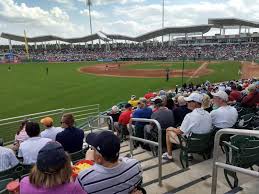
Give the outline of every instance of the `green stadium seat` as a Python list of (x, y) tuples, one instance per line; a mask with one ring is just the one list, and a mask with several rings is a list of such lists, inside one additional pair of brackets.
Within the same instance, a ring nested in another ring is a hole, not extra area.
[(13, 178), (13, 175), (18, 167), (21, 165), (19, 163), (18, 165), (14, 167), (1, 172), (0, 173), (0, 180), (3, 180), (9, 178)]
[[(249, 168), (253, 170), (253, 166), (255, 165), (259, 165), (259, 139), (255, 137), (251, 137), (245, 136), (235, 135), (230, 138), (230, 142), (223, 141), (226, 154), (226, 164), (228, 164), (243, 168)], [(238, 180), (237, 173), (224, 169), (224, 174), (227, 182), (232, 189), (238, 187)], [(233, 179), (233, 182), (231, 182), (230, 177), (234, 178)]]
[(85, 158), (86, 151), (89, 149), (87, 148), (85, 149), (84, 149), (74, 153), (70, 153), (70, 156), (71, 160), (73, 163), (74, 164), (79, 161)]
[(208, 133), (206, 134), (193, 134), (188, 137), (184, 137), (180, 135), (178, 136), (180, 141), (180, 161), (183, 168), (187, 168), (189, 167), (188, 154), (190, 153), (194, 153), (202, 155), (204, 159), (205, 160), (209, 158), (210, 158), (211, 148), (210, 144), (212, 135), (212, 133)]

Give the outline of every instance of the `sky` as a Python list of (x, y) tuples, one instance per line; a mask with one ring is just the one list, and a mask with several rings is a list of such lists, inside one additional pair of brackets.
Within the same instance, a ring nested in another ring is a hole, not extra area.
[[(88, 11), (84, 0), (0, 0), (0, 33), (3, 32), (22, 35), (25, 29), (28, 37), (44, 35), (56, 35), (67, 38), (76, 37), (81, 37), (90, 34)], [(161, 28), (162, 8), (162, 0), (92, 0), (92, 15), (93, 33), (100, 31), (111, 33), (135, 36), (154, 30)], [(208, 23), (208, 18), (237, 18), (259, 22), (259, 0), (165, 0), (165, 27), (206, 24)], [(6, 40), (0, 39), (0, 43), (7, 43)]]

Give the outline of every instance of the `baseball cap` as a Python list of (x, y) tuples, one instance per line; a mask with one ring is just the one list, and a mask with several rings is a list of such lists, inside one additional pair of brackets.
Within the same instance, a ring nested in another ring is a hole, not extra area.
[(140, 97), (139, 102), (142, 103), (146, 104), (147, 103), (147, 99), (145, 98), (141, 98)]
[(136, 98), (136, 96), (135, 95), (131, 95), (131, 100), (135, 100)]
[(64, 166), (67, 161), (67, 156), (64, 150), (64, 149), (60, 143), (52, 141), (52, 142), (47, 143), (38, 153), (36, 165), (39, 170), (45, 173), (54, 173), (56, 172)]
[(191, 93), (189, 97), (185, 97), (184, 100), (187, 102), (194, 101), (195, 102), (202, 103), (202, 100), (203, 98), (201, 94), (197, 93), (193, 92), (195, 93)]
[(114, 132), (106, 131), (101, 131), (103, 132), (95, 133), (90, 133), (86, 138), (86, 142), (90, 145), (94, 147), (106, 160), (111, 159), (119, 156), (120, 146), (120, 140), (117, 136), (112, 133)]
[(126, 109), (131, 107), (133, 106), (129, 103), (128, 102), (125, 106)]
[(117, 112), (115, 113), (119, 112), (119, 110), (118, 106), (113, 106), (112, 109), (112, 111)]
[(221, 90), (217, 91), (219, 92), (213, 93), (212, 94), (213, 96), (218, 97), (226, 101), (228, 101), (228, 94), (225, 92)]
[(154, 98), (150, 101), (154, 102), (154, 104), (161, 104), (163, 101), (161, 97), (158, 96)]
[(53, 119), (50, 117), (46, 117), (42, 119), (41, 118), (40, 123), (41, 123), (46, 126), (53, 124)]

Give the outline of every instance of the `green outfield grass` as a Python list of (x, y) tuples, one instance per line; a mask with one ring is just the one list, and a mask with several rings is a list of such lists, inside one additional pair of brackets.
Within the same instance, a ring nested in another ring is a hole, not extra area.
[[(133, 93), (139, 97), (146, 93), (148, 89), (155, 91), (162, 89), (170, 89), (174, 88), (176, 84), (181, 86), (181, 78), (171, 78), (167, 83), (165, 79), (157, 78), (129, 78), (101, 77), (77, 72), (79, 67), (96, 64), (96, 62), (86, 62), (84, 63), (32, 63), (11, 65), (12, 69), (8, 71), (8, 65), (4, 64), (0, 64), (0, 70), (1, 74), (0, 79), (1, 86), (0, 115), (0, 119), (27, 114), (62, 108), (69, 108), (79, 106), (95, 104), (100, 104), (102, 110), (105, 110), (118, 102), (128, 100)], [(215, 72), (211, 75), (205, 76), (191, 80), (187, 77), (183, 80), (195, 83), (199, 83), (208, 80), (215, 82), (234, 79), (238, 79), (238, 70), (241, 64), (237, 62), (222, 62), (209, 65)], [(9, 132), (9, 130), (0, 127), (0, 137), (4, 137), (6, 141), (14, 138), (14, 132)], [(49, 74), (46, 76), (46, 67), (49, 67)], [(161, 62), (156, 63), (161, 65)]]
[[(129, 69), (164, 69), (168, 68), (173, 69), (182, 69), (183, 65), (183, 61), (169, 62), (158, 61), (150, 62), (146, 61), (148, 62), (141, 62), (138, 64), (133, 64), (122, 68)], [(184, 68), (187, 69), (196, 69), (200, 67), (200, 64), (193, 62), (185, 61)]]

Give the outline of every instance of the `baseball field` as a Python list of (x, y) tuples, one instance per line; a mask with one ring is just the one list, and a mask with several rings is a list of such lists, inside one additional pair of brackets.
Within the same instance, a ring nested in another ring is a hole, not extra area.
[[(170, 89), (175, 87), (175, 85), (181, 85), (182, 62), (151, 62), (118, 63), (121, 65), (111, 63), (107, 64), (95, 62), (69, 63), (45, 63), (7, 64), (0, 64), (0, 70), (1, 74), (0, 79), (1, 84), (0, 119), (32, 113), (50, 110), (60, 108), (66, 108), (94, 104), (100, 104), (103, 111), (120, 101), (124, 101), (129, 99), (130, 95), (134, 94), (141, 97), (149, 89), (156, 91), (162, 89)], [(184, 82), (200, 83), (207, 80), (214, 82), (235, 79), (239, 79), (238, 72), (242, 63), (236, 62), (212, 62), (204, 64), (204, 62), (185, 62)], [(165, 67), (170, 69), (170, 78), (169, 82), (165, 82)], [(85, 71), (85, 68), (95, 69), (96, 73)], [(148, 72), (155, 72), (157, 75), (149, 75)], [(106, 72), (103, 74), (98, 74), (98, 70)], [(134, 75), (126, 75), (133, 71)], [(11, 70), (7, 71), (10, 65)], [(48, 75), (45, 69), (48, 68)], [(203, 74), (204, 69), (208, 70)], [(102, 69), (108, 66), (108, 69)]]

